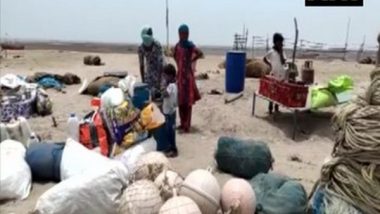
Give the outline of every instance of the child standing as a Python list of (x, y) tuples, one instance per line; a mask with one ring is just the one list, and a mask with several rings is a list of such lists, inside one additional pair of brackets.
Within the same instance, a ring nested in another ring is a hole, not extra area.
[(176, 83), (176, 69), (172, 64), (168, 64), (164, 67), (163, 76), (165, 83), (165, 89), (162, 94), (164, 95), (163, 101), (163, 105), (162, 109), (166, 119), (165, 124), (165, 128), (168, 141), (167, 150), (166, 148), (165, 155), (168, 157), (174, 157), (178, 156), (178, 151), (176, 145), (176, 110), (178, 103), (177, 99), (177, 95), (178, 91)]
[[(275, 33), (273, 37), (273, 42), (274, 46), (273, 46), (272, 50), (267, 53), (264, 58), (264, 62), (270, 66), (271, 70), (271, 75), (275, 77), (277, 80), (282, 81), (287, 81), (288, 79), (288, 75), (289, 75), (286, 68), (286, 58), (285, 54), (283, 50), (284, 42), (284, 37), (279, 33)], [(271, 101), (268, 106), (270, 114), (273, 110), (273, 104)], [(280, 107), (276, 104), (274, 107), (276, 112), (278, 112)]]

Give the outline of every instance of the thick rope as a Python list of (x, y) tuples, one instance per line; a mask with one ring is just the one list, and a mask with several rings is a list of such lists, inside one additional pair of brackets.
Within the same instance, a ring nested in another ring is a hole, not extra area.
[(380, 68), (376, 68), (371, 74), (371, 83), (365, 95), (354, 100), (342, 107), (333, 118), (333, 122), (336, 133), (336, 141), (332, 155), (334, 158), (322, 167), (321, 178), (321, 183), (326, 186), (326, 194), (335, 196), (340, 198), (356, 207), (365, 213), (380, 213)]

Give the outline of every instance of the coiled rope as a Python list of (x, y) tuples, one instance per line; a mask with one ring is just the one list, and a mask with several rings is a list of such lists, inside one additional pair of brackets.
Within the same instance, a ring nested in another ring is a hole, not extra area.
[(333, 159), (327, 163), (322, 167), (321, 178), (321, 184), (325, 185), (327, 195), (333, 195), (342, 199), (356, 207), (365, 213), (380, 213), (380, 68), (376, 68), (371, 74), (371, 83), (367, 90), (365, 95), (358, 98), (343, 106), (333, 118), (334, 129), (336, 132), (336, 141), (332, 155)]

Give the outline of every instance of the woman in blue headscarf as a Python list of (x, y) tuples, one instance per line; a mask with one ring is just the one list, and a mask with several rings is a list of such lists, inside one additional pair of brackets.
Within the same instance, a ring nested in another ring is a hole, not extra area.
[(162, 72), (164, 64), (164, 60), (162, 48), (160, 43), (154, 39), (153, 34), (152, 27), (147, 26), (142, 29), (141, 34), (142, 44), (139, 46), (138, 51), (141, 78), (143, 82), (148, 84), (150, 88), (153, 98), (157, 97), (159, 92), (161, 88), (161, 80)]
[(178, 100), (180, 120), (180, 129), (185, 132), (189, 132), (191, 127), (192, 107), (201, 97), (197, 88), (195, 79), (196, 65), (197, 60), (203, 56), (203, 54), (189, 39), (189, 29), (187, 25), (181, 25), (178, 30), (179, 34), (179, 41), (176, 45), (173, 52), (173, 56), (177, 65), (178, 71), (177, 77), (178, 95)]

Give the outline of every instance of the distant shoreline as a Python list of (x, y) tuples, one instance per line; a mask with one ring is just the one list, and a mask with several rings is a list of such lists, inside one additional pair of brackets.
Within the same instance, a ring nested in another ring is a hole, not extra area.
[[(85, 52), (108, 53), (137, 53), (137, 51), (139, 44), (127, 43), (114, 43), (92, 42), (80, 42), (46, 41), (19, 41), (15, 40), (13, 44), (26, 46), (25, 47), (26, 50), (51, 50), (72, 51)], [(343, 58), (344, 51), (340, 50), (332, 51), (334, 50), (297, 50), (297, 58), (326, 59), (339, 59)], [(203, 50), (206, 55), (215, 55), (224, 56), (226, 52), (232, 49), (232, 47), (222, 46), (198, 46)], [(349, 50), (346, 55), (346, 60), (351, 61), (356, 60), (357, 54), (357, 50)], [(254, 51), (254, 57), (262, 57), (266, 52), (265, 48), (256, 48)], [(375, 57), (376, 55), (376, 51), (366, 51), (362, 57), (368, 57), (366, 56)], [(286, 53), (289, 59), (292, 54), (292, 49), (286, 49)], [(249, 47), (247, 51), (247, 56), (251, 58), (252, 53)], [(11, 42), (2, 42), (2, 44), (8, 44)]]

